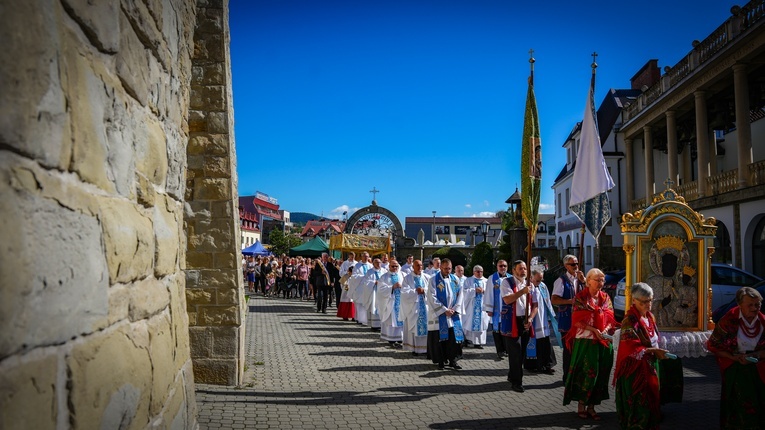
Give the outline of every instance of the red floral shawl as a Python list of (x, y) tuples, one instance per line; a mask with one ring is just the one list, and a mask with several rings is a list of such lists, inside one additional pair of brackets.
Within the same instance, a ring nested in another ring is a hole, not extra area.
[(614, 386), (618, 378), (635, 375), (632, 385), (632, 394), (647, 390), (651, 410), (658, 411), (660, 406), (659, 391), (659, 383), (657, 374), (653, 364), (656, 358), (653, 354), (639, 354), (644, 350), (651, 347), (649, 329), (659, 334), (653, 313), (647, 312), (648, 327), (642, 322), (639, 312), (632, 306), (625, 316), (621, 326), (619, 344), (615, 371), (613, 381)]
[[(724, 351), (733, 354), (738, 354), (738, 342), (737, 338), (739, 328), (742, 323), (739, 317), (740, 308), (736, 305), (722, 317), (718, 322), (712, 334), (707, 342), (707, 349), (711, 352)], [(736, 361), (731, 359), (715, 356), (722, 373)], [(765, 383), (765, 359), (756, 364), (760, 378)], [(765, 333), (763, 333), (755, 348), (756, 351), (765, 350)], [(765, 315), (758, 311), (758, 318), (765, 330)]]
[[(613, 308), (609, 295), (601, 290), (596, 293), (597, 299), (599, 306), (595, 306), (591, 301), (591, 296), (588, 287), (576, 294), (573, 307), (571, 331), (570, 329), (565, 337), (566, 347), (571, 350), (576, 335), (581, 328), (586, 325), (592, 326), (603, 332), (606, 327), (615, 325), (617, 323), (614, 316)], [(599, 341), (604, 346), (608, 346), (608, 341), (605, 340)]]

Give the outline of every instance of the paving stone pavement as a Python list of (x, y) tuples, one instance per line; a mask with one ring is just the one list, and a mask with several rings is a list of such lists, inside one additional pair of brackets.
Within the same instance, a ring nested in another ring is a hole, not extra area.
[[(583, 420), (577, 417), (575, 405), (562, 406), (563, 387), (558, 364), (555, 375), (528, 374), (524, 376), (525, 394), (512, 392), (506, 379), (508, 361), (494, 361), (493, 345), (483, 350), (465, 348), (461, 371), (447, 370), (440, 371), (425, 358), (412, 356), (410, 352), (392, 349), (368, 328), (335, 317), (335, 308), (328, 308), (328, 314), (316, 313), (312, 303), (291, 299), (250, 297), (246, 324), (247, 336), (247, 358), (245, 382), (241, 388), (196, 384), (200, 428), (205, 429), (368, 429), (617, 429), (613, 387), (610, 398), (597, 408), (603, 421)], [(718, 429), (720, 375), (712, 357), (683, 359), (685, 388), (683, 403), (663, 405), (664, 429)], [(561, 349), (554, 347), (560, 364)]]

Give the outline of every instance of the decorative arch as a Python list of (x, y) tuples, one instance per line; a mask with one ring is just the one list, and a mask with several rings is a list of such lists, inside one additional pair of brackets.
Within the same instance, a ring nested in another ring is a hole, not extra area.
[(712, 262), (716, 263), (733, 264), (733, 259), (731, 241), (729, 231), (726, 225), (718, 219), (717, 222), (717, 229), (714, 241), (715, 252), (712, 256)]
[(397, 216), (391, 211), (383, 207), (378, 206), (374, 200), (371, 205), (360, 209), (353, 213), (346, 223), (344, 233), (353, 234), (360, 234), (372, 236), (390, 236), (394, 243), (397, 239), (405, 237), (403, 226)]

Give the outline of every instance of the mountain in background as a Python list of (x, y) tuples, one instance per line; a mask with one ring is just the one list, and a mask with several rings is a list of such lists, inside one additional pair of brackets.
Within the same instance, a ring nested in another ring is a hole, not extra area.
[[(305, 225), (307, 221), (312, 220), (318, 220), (322, 218), (318, 215), (304, 212), (290, 212), (290, 219), (293, 224), (300, 224)], [(325, 218), (328, 219), (330, 218)]]

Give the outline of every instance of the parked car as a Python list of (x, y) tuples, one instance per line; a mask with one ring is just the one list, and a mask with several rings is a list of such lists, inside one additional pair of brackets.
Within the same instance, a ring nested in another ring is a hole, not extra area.
[(614, 296), (612, 300), (614, 309), (614, 313), (616, 320), (620, 322), (624, 317), (625, 310), (626, 306), (626, 277), (622, 277), (620, 281), (618, 281)]
[(602, 289), (608, 293), (613, 302), (615, 296), (618, 282), (625, 277), (626, 271), (624, 270), (618, 270), (614, 271), (610, 271), (605, 273), (605, 283)]
[[(720, 263), (713, 263), (711, 267), (712, 299), (713, 321), (715, 312), (717, 312), (718, 308), (725, 307), (735, 302), (735, 294), (738, 289), (745, 286), (753, 286), (763, 279), (753, 274), (732, 266)], [(616, 293), (613, 299), (614, 311), (617, 320), (623, 318), (626, 302), (626, 278), (624, 278), (617, 284)]]
[[(737, 305), (735, 298), (734, 299), (720, 307), (714, 309), (712, 313), (712, 319), (715, 324), (731, 309)], [(757, 283), (751, 286), (751, 287), (756, 289), (759, 293), (765, 297), (765, 280)]]
[(716, 309), (732, 301), (735, 301), (735, 294), (741, 287), (748, 286), (752, 286), (763, 279), (758, 276), (727, 264), (713, 263), (711, 267), (712, 301), (712, 309)]

